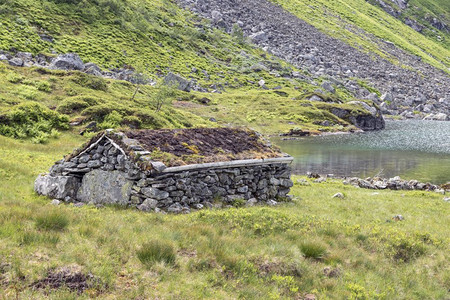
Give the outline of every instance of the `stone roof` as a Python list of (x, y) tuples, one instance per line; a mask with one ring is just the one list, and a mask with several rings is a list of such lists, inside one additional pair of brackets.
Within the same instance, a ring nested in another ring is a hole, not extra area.
[(163, 163), (167, 167), (182, 166), (196, 164), (254, 159), (263, 159), (283, 157), (289, 156), (281, 152), (278, 148), (271, 146), (269, 142), (263, 139), (261, 135), (252, 130), (244, 128), (195, 128), (193, 129), (186, 129), (136, 130), (131, 130), (120, 132), (109, 130), (100, 133), (80, 148), (76, 150), (66, 158), (67, 161), (85, 152), (104, 139), (108, 139), (125, 154), (146, 169), (155, 167), (155, 162)]

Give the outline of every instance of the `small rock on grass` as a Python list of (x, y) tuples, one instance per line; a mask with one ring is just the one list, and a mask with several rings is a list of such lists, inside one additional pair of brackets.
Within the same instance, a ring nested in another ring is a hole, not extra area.
[(204, 205), (200, 204), (195, 204), (194, 207), (195, 209), (199, 209), (199, 210), (204, 208)]
[(254, 206), (258, 202), (256, 198), (252, 198), (250, 199), (246, 202), (246, 206)]
[(450, 202), (450, 197), (445, 197), (444, 196), (443, 201), (448, 202)]
[(298, 179), (296, 183), (303, 186), (308, 186), (311, 184), (305, 179)]
[(345, 197), (343, 193), (338, 192), (338, 193), (335, 194), (331, 197), (334, 198), (339, 198), (343, 199)]
[(320, 177), (320, 178), (314, 180), (314, 183), (320, 183), (325, 182), (328, 180), (324, 177)]
[(403, 221), (404, 219), (405, 218), (401, 215), (395, 215), (392, 219), (395, 221)]
[(61, 203), (61, 201), (56, 199), (55, 199), (53, 200), (52, 200), (51, 204), (57, 206)]
[(267, 203), (269, 206), (275, 206), (279, 203), (273, 200), (268, 200)]

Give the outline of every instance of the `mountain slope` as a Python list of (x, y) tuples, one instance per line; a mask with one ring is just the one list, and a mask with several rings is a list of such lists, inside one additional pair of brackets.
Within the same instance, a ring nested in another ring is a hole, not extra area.
[[(209, 93), (207, 103), (197, 105), (204, 95), (185, 95), (181, 92), (167, 94), (150, 87), (140, 88), (118, 83), (109, 79), (101, 83), (103, 90), (90, 89), (82, 84), (96, 79), (73, 73), (46, 73), (41, 70), (19, 71), (14, 67), (2, 68), (3, 89), (0, 103), (1, 119), (11, 120), (10, 110), (24, 110), (18, 106), (30, 101), (36, 101), (69, 116), (73, 124), (85, 124), (89, 121), (97, 121), (101, 127), (130, 125), (128, 118), (138, 118), (131, 124), (147, 128), (211, 125), (210, 119), (222, 124), (239, 124), (255, 126), (263, 132), (272, 133), (299, 129), (330, 131), (355, 130), (349, 119), (354, 114), (369, 114), (362, 101), (351, 102), (363, 98), (369, 105), (373, 100), (386, 113), (411, 117), (423, 117), (431, 113), (441, 112), (441, 119), (447, 118), (450, 102), (448, 63), (449, 52), (445, 45), (428, 39), (381, 10), (360, 0), (301, 2), (294, 0), (282, 1), (283, 8), (269, 1), (223, 1), (179, 0), (179, 4), (192, 10), (194, 14), (169, 1), (67, 0), (19, 1), (3, 0), (1, 4), (0, 50), (6, 50), (2, 60), (13, 55), (28, 55), (17, 51), (23, 51), (51, 58), (60, 53), (76, 52), (86, 62), (96, 63), (103, 69), (115, 70), (122, 68), (143, 74), (154, 82), (161, 83), (163, 77), (170, 72), (181, 74), (191, 81), (196, 90), (225, 92), (225, 98)], [(52, 133), (50, 128), (42, 134), (9, 122), (1, 131), (13, 136), (45, 136)], [(163, 95), (167, 108), (155, 115), (156, 104)], [(144, 118), (150, 114), (160, 121), (149, 122)], [(27, 133), (10, 133), (19, 127)], [(85, 97), (93, 97), (96, 101), (86, 101)], [(185, 110), (194, 113), (187, 118)], [(138, 114), (143, 108), (148, 114)], [(68, 111), (67, 106), (76, 108)]]
[[(355, 77), (366, 80), (373, 87), (386, 94), (384, 105), (394, 114), (402, 113), (412, 117), (415, 113), (437, 111), (448, 114), (450, 102), (450, 77), (447, 69), (449, 64), (450, 50), (436, 42), (430, 40), (376, 7), (359, 0), (319, 1), (300, 1), (294, 0), (280, 1), (281, 7), (268, 1), (245, 0), (241, 1), (222, 1), (180, 0), (181, 4), (216, 23), (216, 26), (221, 26), (220, 22), (225, 23), (225, 30), (230, 30), (233, 23), (241, 23), (244, 31), (256, 44), (299, 67), (305, 68), (317, 76), (326, 74), (339, 80), (358, 97), (369, 97), (377, 102), (376, 96), (369, 95), (369, 91), (355, 87), (351, 81)], [(220, 17), (215, 22), (213, 14)]]
[(432, 39), (444, 43), (448, 49), (450, 43), (450, 2), (443, 0), (412, 0), (408, 1), (402, 0), (391, 0), (387, 1), (379, 0), (369, 0), (369, 3), (376, 5), (380, 7), (389, 14), (403, 22), (415, 30)]
[[(330, 131), (355, 130), (348, 118), (338, 117), (329, 112), (334, 107), (354, 113), (370, 114), (360, 104), (342, 104), (356, 99), (349, 90), (342, 86), (332, 87), (325, 77), (311, 75), (247, 42), (240, 28), (236, 27), (229, 34), (212, 26), (208, 21), (182, 9), (170, 1), (119, 1), (115, 0), (81, 1), (58, 1), (4, 0), (0, 8), (1, 20), (0, 59), (11, 64), (13, 60), (34, 55), (33, 60), (25, 60), (25, 66), (49, 66), (39, 63), (40, 59), (48, 61), (60, 53), (76, 52), (85, 63), (92, 62), (98, 64), (103, 70), (123, 68), (144, 74), (159, 85), (166, 74), (173, 72), (183, 75), (199, 90), (218, 92), (207, 95), (210, 105), (197, 105), (206, 94), (161, 93), (159, 88), (134, 86), (108, 78), (104, 79), (73, 72), (49, 71), (8, 66), (0, 68), (0, 80), (2, 84), (0, 96), (0, 117), (8, 122), (0, 131), (10, 136), (30, 136), (38, 140), (45, 140), (52, 130), (44, 120), (45, 126), (32, 125), (46, 130), (42, 132), (26, 128), (33, 126), (22, 120), (13, 121), (13, 114), (8, 112), (22, 113), (27, 102), (37, 102), (70, 117), (72, 124), (86, 124), (91, 121), (96, 121), (101, 129), (106, 126), (123, 126), (133, 120), (132, 125), (147, 128), (213, 125), (208, 119), (217, 120), (219, 124), (234, 123), (256, 126), (266, 133), (285, 132), (300, 126), (304, 129)], [(158, 98), (164, 97), (165, 109), (155, 114)], [(225, 99), (241, 99), (242, 109), (236, 110), (233, 104)], [(265, 111), (270, 111), (272, 121), (268, 126)], [(184, 114), (186, 110), (201, 116), (201, 119)], [(261, 111), (251, 116), (248, 111), (256, 107)], [(216, 95), (226, 90), (229, 97), (220, 98)], [(318, 103), (308, 101), (315, 94)], [(319, 89), (324, 83), (330, 90)], [(266, 92), (274, 89), (285, 89), (282, 91)], [(328, 105), (321, 105), (320, 101), (328, 101)], [(183, 101), (191, 101), (187, 108)], [(260, 91), (248, 93), (252, 88)], [(42, 118), (39, 107), (37, 114)]]
[[(330, 1), (326, 0), (312, 1), (306, 1), (292, 0), (282, 1), (272, 0), (297, 16), (330, 35), (342, 39), (353, 46), (361, 46), (363, 50), (373, 52), (396, 63), (405, 63), (396, 54), (387, 53), (378, 39), (373, 39), (370, 35), (392, 42), (398, 47), (408, 52), (420, 57), (426, 62), (447, 71), (450, 66), (450, 45), (447, 40), (443, 41), (439, 41), (425, 37), (380, 9), (371, 5), (363, 0), (346, 0)], [(407, 63), (410, 67), (415, 66)]]

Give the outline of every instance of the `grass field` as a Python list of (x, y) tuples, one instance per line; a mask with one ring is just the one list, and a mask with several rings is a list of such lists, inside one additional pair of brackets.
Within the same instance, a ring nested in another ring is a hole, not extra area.
[[(323, 183), (303, 182), (300, 177), (292, 178), (296, 183), (292, 190), (294, 201), (274, 207), (260, 207), (206, 210), (186, 215), (147, 214), (132, 210), (114, 207), (96, 208), (91, 206), (51, 205), (50, 200), (33, 194), (33, 182), (36, 176), (86, 139), (72, 133), (63, 133), (60, 138), (43, 145), (0, 137), (0, 299), (150, 299), (198, 299), (202, 298), (225, 299), (301, 299), (310, 293), (321, 299), (446, 299), (450, 287), (449, 252), (449, 226), (450, 207), (441, 194), (413, 191), (373, 191), (346, 186), (337, 181)], [(95, 277), (88, 277), (85, 291), (80, 294), (63, 287), (56, 289), (33, 289), (46, 279), (58, 269), (69, 266), (86, 274), (90, 273)], [(331, 198), (338, 191), (345, 195), (345, 199)], [(400, 213), (405, 220), (397, 222), (391, 218)]]

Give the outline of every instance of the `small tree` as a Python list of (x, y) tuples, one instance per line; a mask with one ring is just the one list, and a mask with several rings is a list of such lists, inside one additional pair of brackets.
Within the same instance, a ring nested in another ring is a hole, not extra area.
[(134, 101), (136, 95), (139, 91), (142, 85), (150, 84), (152, 81), (150, 77), (145, 74), (141, 73), (134, 73), (131, 77), (130, 83), (131, 82), (136, 85), (136, 88), (130, 100), (133, 101)]
[(239, 44), (241, 44), (241, 45), (245, 43), (245, 39), (244, 34), (242, 29), (238, 24), (234, 24), (232, 27), (231, 35), (234, 37), (235, 37)]
[(170, 85), (162, 84), (158, 86), (158, 91), (156, 95), (156, 107), (155, 111), (158, 112), (160, 111), (163, 105), (167, 100), (176, 96), (176, 90), (174, 86), (175, 85)]

